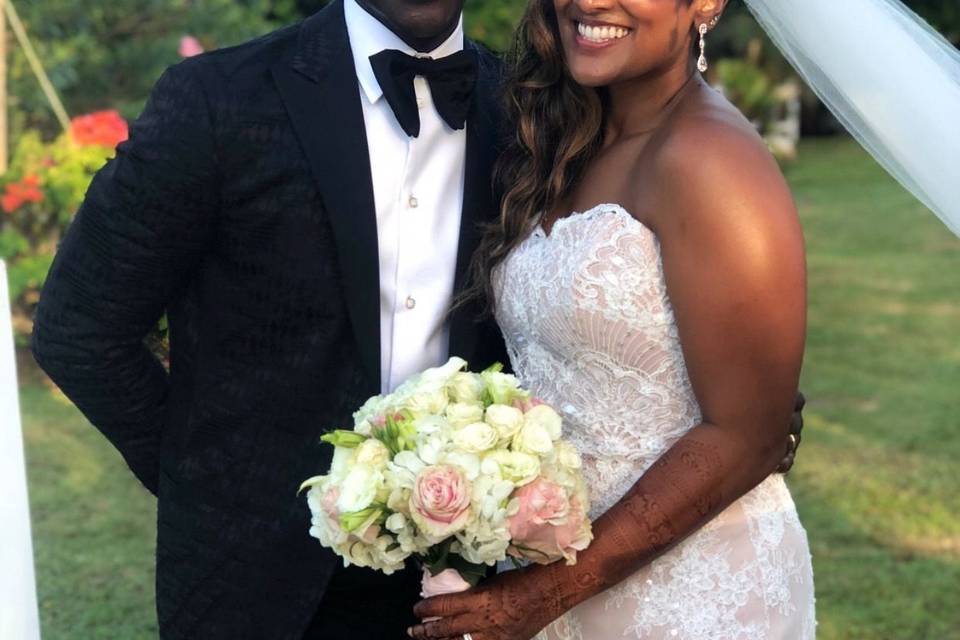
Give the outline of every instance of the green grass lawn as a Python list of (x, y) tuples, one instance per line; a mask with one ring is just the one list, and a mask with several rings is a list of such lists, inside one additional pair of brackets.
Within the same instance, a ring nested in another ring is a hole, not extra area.
[[(821, 639), (902, 640), (960, 638), (960, 501), (957, 478), (960, 437), (960, 242), (847, 140), (829, 140), (804, 143), (798, 162), (787, 170), (800, 206), (808, 240), (810, 279), (810, 331), (803, 387), (810, 398), (803, 450), (790, 480), (813, 547)], [(134, 639), (156, 637), (153, 595), (154, 502), (126, 470), (120, 458), (68, 403), (47, 389), (34, 373), (26, 370), (21, 396), (25, 424), (43, 632), (45, 640), (85, 638)]]

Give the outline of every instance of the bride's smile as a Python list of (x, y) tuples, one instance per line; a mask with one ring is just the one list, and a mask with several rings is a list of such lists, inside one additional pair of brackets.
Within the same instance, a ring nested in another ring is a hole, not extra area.
[(689, 51), (690, 36), (683, 25), (692, 24), (696, 6), (684, 0), (555, 0), (556, 20), (564, 55), (571, 75), (579, 84), (592, 87), (607, 86), (654, 72), (686, 61)]
[(582, 46), (588, 48), (597, 48), (611, 45), (621, 40), (633, 32), (631, 29), (613, 24), (583, 20), (575, 21), (578, 35), (577, 43)]

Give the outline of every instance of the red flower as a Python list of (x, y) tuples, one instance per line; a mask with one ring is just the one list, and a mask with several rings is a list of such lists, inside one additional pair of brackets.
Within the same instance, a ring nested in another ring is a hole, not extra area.
[(0, 205), (6, 213), (10, 214), (14, 212), (26, 203), (38, 203), (44, 201), (44, 195), (42, 191), (39, 187), (40, 183), (39, 177), (35, 175), (29, 175), (24, 177), (21, 182), (7, 183), (4, 194), (0, 200)]
[(128, 138), (128, 124), (115, 110), (106, 110), (72, 118), (70, 133), (74, 141), (82, 145), (97, 145), (112, 148)]

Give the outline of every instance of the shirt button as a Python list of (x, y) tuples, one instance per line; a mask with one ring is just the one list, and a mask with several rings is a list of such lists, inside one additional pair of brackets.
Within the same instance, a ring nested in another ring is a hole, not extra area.
[(408, 296), (405, 301), (405, 304), (406, 308), (411, 310), (415, 308), (416, 306), (416, 301), (412, 296)]
[(408, 200), (408, 206), (411, 208), (417, 208), (419, 205), (418, 199), (415, 196), (411, 195)]

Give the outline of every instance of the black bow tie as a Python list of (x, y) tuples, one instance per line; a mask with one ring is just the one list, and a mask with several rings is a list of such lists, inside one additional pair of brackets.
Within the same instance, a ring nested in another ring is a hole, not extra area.
[(465, 50), (440, 59), (420, 58), (411, 56), (396, 50), (386, 50), (369, 57), (374, 73), (386, 98), (402, 128), (410, 137), (417, 137), (420, 132), (420, 119), (414, 83), (415, 76), (423, 76), (429, 84), (434, 104), (439, 115), (452, 129), (459, 130), (464, 128), (477, 78), (477, 54), (471, 50)]

